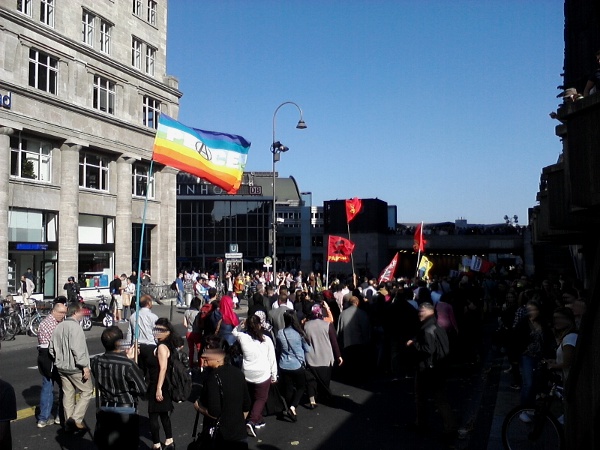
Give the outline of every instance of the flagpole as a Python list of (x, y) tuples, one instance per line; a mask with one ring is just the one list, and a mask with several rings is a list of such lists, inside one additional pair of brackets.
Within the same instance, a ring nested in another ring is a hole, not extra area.
[[(352, 252), (350, 256), (351, 256), (351, 260), (352, 270), (353, 279), (354, 287), (357, 288), (358, 288), (354, 265), (353, 252)], [(348, 232), (348, 240), (352, 241), (351, 240), (350, 229), (349, 222), (347, 222)]]
[(421, 255), (421, 248), (423, 240), (423, 222), (421, 222), (419, 240), (418, 249), (418, 253), (416, 269), (416, 278), (419, 279), (419, 266)]
[[(150, 186), (152, 180), (153, 166), (154, 160), (151, 158), (148, 174), (148, 181), (146, 187), (146, 191), (143, 214), (142, 219), (138, 260), (138, 265), (136, 289), (136, 318), (134, 334), (134, 342), (135, 348), (137, 348), (139, 335), (140, 298), (141, 272), (145, 227), (147, 209)], [(137, 363), (137, 352), (135, 352), (135, 360)]]

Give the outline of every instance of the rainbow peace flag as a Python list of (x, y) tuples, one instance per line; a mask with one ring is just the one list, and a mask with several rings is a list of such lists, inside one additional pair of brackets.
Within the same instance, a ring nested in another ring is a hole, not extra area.
[(188, 127), (162, 113), (159, 118), (157, 131), (153, 148), (153, 160), (157, 162), (180, 170), (201, 178), (223, 189), (230, 194), (235, 194), (240, 186), (251, 143), (240, 136), (224, 133), (208, 131)]

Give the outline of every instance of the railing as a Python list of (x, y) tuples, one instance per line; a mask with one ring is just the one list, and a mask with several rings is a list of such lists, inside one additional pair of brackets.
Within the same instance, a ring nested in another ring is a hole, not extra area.
[(144, 295), (148, 294), (157, 300), (167, 299), (176, 297), (176, 292), (171, 289), (169, 284), (151, 284), (147, 285), (142, 285), (140, 288), (141, 294)]

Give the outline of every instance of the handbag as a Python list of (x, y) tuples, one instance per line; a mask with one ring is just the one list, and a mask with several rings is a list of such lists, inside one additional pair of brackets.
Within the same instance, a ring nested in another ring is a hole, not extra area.
[[(215, 442), (220, 428), (220, 422), (221, 418), (219, 417), (209, 429), (207, 433), (204, 431), (198, 434), (198, 427), (200, 412), (197, 410), (192, 433), (193, 441), (188, 444), (187, 450), (203, 450), (214, 449), (217, 447)], [(214, 374), (219, 388), (219, 395), (221, 406), (223, 403), (223, 388), (221, 380), (218, 374)]]
[(263, 414), (264, 416), (275, 415), (288, 411), (288, 407), (286, 401), (282, 395), (277, 384), (272, 382), (269, 387), (269, 391), (267, 401), (264, 408)]
[(192, 437), (193, 440), (187, 445), (187, 450), (199, 450), (206, 447), (203, 444), (203, 436), (197, 433), (198, 424), (199, 422), (200, 412), (196, 410), (196, 415), (193, 428)]

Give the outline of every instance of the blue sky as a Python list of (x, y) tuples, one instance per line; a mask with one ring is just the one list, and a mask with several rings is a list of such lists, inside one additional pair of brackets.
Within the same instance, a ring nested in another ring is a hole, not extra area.
[(276, 120), (276, 138), (290, 148), (276, 165), (280, 176), (294, 176), (301, 191), (311, 191), (316, 206), (329, 199), (378, 198), (398, 207), (398, 222), (439, 222), (465, 218), (470, 223), (500, 223), (505, 215), (518, 215), (520, 224), (527, 224), (527, 208), (534, 206), (542, 167), (555, 163), (562, 149), (548, 114), (557, 108), (563, 61), (563, 3), (555, 0), (393, 0), (306, 0), (302, 1), (264, 0), (169, 0), (167, 71), (178, 78), (182, 92), (179, 120), (189, 126), (241, 135), (252, 142), (246, 171), (270, 171), (273, 112), (283, 101), (293, 101), (301, 106), (308, 129), (297, 131), (298, 111), (290, 104), (279, 109)]

